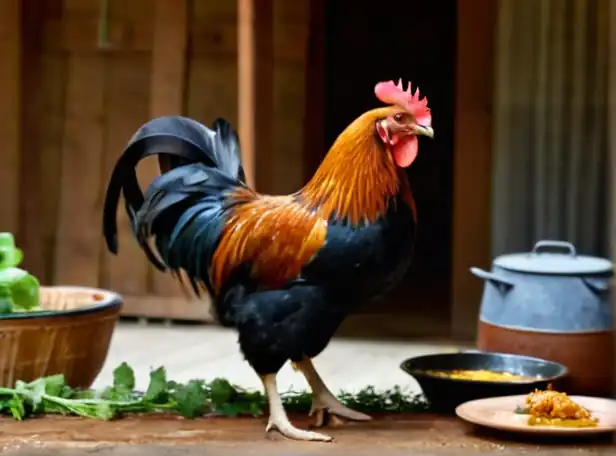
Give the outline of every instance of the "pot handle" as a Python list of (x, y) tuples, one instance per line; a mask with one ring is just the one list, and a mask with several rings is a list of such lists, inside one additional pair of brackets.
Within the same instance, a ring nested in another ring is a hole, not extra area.
[(610, 288), (610, 279), (605, 279), (589, 277), (582, 277), (581, 279), (588, 288), (593, 292), (597, 294), (601, 294), (607, 292)]
[(503, 293), (508, 291), (514, 287), (514, 283), (500, 277), (496, 274), (484, 270), (480, 268), (475, 267), (471, 267), (470, 272), (474, 275), (479, 278), (490, 282), (496, 286)]
[(541, 251), (545, 249), (555, 249), (566, 250), (570, 256), (576, 256), (577, 254), (575, 246), (572, 243), (564, 241), (545, 240), (541, 240), (536, 243), (531, 251), (532, 254), (537, 254)]

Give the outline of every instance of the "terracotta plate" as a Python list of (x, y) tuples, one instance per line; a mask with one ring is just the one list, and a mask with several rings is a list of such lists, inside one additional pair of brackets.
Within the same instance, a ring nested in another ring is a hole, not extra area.
[(517, 395), (474, 400), (461, 404), (456, 409), (456, 414), (464, 420), (477, 425), (513, 432), (549, 434), (590, 434), (612, 432), (616, 431), (616, 400), (582, 396), (571, 396), (572, 399), (589, 410), (600, 420), (596, 427), (576, 428), (549, 426), (527, 425), (527, 416), (515, 413), (516, 406), (524, 404), (526, 395)]

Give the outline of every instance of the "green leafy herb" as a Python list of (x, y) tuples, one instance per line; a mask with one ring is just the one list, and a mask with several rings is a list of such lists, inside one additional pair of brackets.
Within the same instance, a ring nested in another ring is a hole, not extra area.
[[(214, 413), (232, 417), (243, 415), (261, 416), (268, 405), (266, 398), (262, 393), (242, 389), (221, 378), (208, 382), (201, 380), (191, 380), (185, 384), (169, 381), (163, 366), (151, 371), (149, 385), (144, 393), (136, 392), (134, 371), (128, 364), (122, 363), (113, 371), (113, 384), (101, 392), (71, 389), (66, 383), (63, 375), (55, 375), (38, 379), (29, 383), (17, 381), (14, 388), (0, 388), (0, 413), (7, 414), (18, 420), (41, 414), (62, 414), (102, 420), (110, 420), (129, 413), (142, 413), (167, 412), (181, 415), (186, 418), (194, 418), (207, 413)], [(408, 395), (397, 388), (379, 393), (371, 386), (355, 394), (341, 392), (339, 398), (343, 404), (364, 412), (417, 412), (429, 410), (428, 404), (421, 395)], [(311, 395), (306, 392), (291, 392), (282, 395), (283, 402), (288, 411), (309, 412), (311, 404)]]

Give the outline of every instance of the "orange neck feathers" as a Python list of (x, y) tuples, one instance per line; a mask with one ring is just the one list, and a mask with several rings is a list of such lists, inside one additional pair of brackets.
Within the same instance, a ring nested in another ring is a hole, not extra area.
[(338, 137), (313, 177), (299, 193), (304, 201), (313, 207), (325, 220), (335, 215), (338, 220), (347, 220), (355, 226), (362, 221), (373, 223), (386, 212), (391, 199), (402, 192), (405, 200), (415, 213), (413, 200), (405, 173), (396, 166), (389, 151), (384, 150), (384, 146), (375, 133), (375, 123), (378, 118), (385, 117), (390, 113), (390, 108), (379, 108), (365, 113), (348, 126)]

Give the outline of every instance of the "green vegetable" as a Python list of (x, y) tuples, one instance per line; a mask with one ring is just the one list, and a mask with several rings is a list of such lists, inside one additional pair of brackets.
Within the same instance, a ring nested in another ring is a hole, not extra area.
[(0, 285), (0, 314), (8, 314), (12, 313), (13, 309), (13, 302), (8, 290)]
[[(145, 393), (134, 392), (135, 380), (133, 369), (124, 362), (114, 370), (113, 384), (99, 393), (92, 390), (75, 390), (66, 385), (63, 374), (41, 378), (29, 383), (18, 381), (14, 388), (0, 388), (0, 413), (9, 414), (18, 420), (41, 414), (60, 414), (80, 416), (93, 419), (108, 420), (130, 413), (140, 413), (167, 412), (181, 415), (186, 418), (194, 418), (207, 413), (214, 413), (232, 417), (240, 415), (261, 416), (267, 405), (266, 397), (261, 392), (250, 392), (232, 385), (226, 379), (216, 379), (211, 382), (192, 380), (185, 384), (168, 381), (164, 367), (151, 371), (149, 384)], [(371, 386), (356, 394), (341, 393), (339, 397), (344, 404), (364, 412), (414, 412), (428, 410), (428, 405), (421, 395), (406, 395), (398, 388), (378, 394)], [(285, 406), (289, 411), (309, 412), (311, 403), (311, 395), (306, 392), (289, 392), (282, 395)]]
[(14, 238), (11, 233), (0, 233), (0, 314), (7, 314), (17, 312), (29, 312), (39, 310), (40, 300), (40, 285), (38, 279), (24, 270), (17, 267), (23, 259), (23, 252), (15, 246)]

